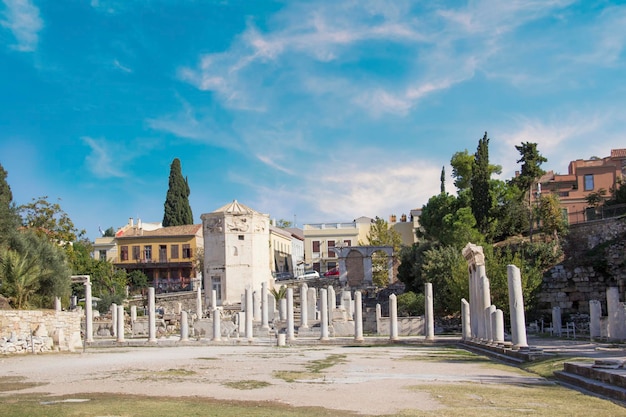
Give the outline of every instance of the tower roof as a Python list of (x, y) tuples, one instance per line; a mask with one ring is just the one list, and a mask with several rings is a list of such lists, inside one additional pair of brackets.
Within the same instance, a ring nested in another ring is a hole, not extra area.
[(259, 213), (245, 205), (242, 204), (236, 201), (238, 200), (233, 200), (233, 202), (225, 205), (219, 208), (212, 213), (216, 213), (239, 214), (259, 214)]

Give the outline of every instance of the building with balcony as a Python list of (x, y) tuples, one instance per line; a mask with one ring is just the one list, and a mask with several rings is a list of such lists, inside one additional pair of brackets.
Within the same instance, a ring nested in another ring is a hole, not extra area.
[(151, 286), (152, 285), (158, 293), (191, 289), (192, 280), (199, 278), (194, 264), (197, 252), (203, 248), (202, 224), (154, 228), (150, 227), (146, 230), (140, 220), (136, 225), (131, 221), (128, 225), (120, 229), (116, 234), (117, 249), (118, 253), (114, 265), (119, 268), (124, 268), (129, 273), (138, 269), (146, 275)]
[(540, 178), (537, 185), (533, 187), (530, 199), (532, 205), (538, 204), (538, 197), (543, 194), (550, 193), (558, 195), (562, 207), (567, 216), (569, 223), (574, 224), (589, 220), (588, 210), (589, 206), (586, 199), (589, 194), (603, 190), (607, 193), (603, 197), (607, 199), (612, 198), (612, 192), (626, 174), (626, 149), (612, 149), (609, 157), (601, 158), (594, 158), (586, 160), (578, 159), (569, 163), (567, 174), (556, 174), (550, 170)]
[(270, 225), (269, 229), (270, 243), (270, 268), (273, 273), (284, 272), (289, 272), (294, 273), (294, 267), (292, 255), (292, 234), (286, 230)]
[(305, 253), (304, 246), (305, 238), (302, 229), (297, 228), (285, 228), (291, 235), (291, 244), (292, 248), (291, 251), (293, 268), (293, 272), (294, 276), (299, 276), (304, 274), (305, 270)]

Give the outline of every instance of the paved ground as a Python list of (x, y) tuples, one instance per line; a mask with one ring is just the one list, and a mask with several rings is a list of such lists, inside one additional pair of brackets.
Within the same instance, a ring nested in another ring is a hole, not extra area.
[[(263, 345), (234, 344), (183, 346), (90, 348), (84, 353), (25, 355), (0, 358), (0, 376), (21, 376), (28, 380), (46, 384), (21, 392), (46, 392), (57, 395), (97, 392), (143, 394), (169, 396), (202, 396), (227, 400), (274, 401), (297, 406), (314, 406), (372, 414), (391, 414), (406, 409), (436, 410), (441, 405), (424, 391), (408, 390), (409, 387), (422, 384), (443, 384), (457, 382), (478, 382), (484, 384), (546, 384), (544, 379), (502, 368), (495, 368), (483, 362), (435, 361), (427, 359), (441, 353), (441, 347), (407, 344), (388, 346), (346, 346), (317, 344), (279, 347), (267, 343)], [(549, 352), (586, 356), (613, 357), (626, 356), (625, 350), (581, 341), (531, 339), (531, 344), (540, 346)], [(339, 357), (339, 362), (317, 374), (306, 373), (307, 367), (316, 361), (332, 360)], [(242, 390), (240, 386), (244, 381), (266, 381), (271, 385), (261, 388)], [(296, 372), (296, 382), (287, 382), (275, 372)], [(426, 360), (414, 360), (419, 357)]]

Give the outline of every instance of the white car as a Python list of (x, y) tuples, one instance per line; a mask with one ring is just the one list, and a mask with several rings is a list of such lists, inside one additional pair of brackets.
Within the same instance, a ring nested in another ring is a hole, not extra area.
[(310, 279), (319, 278), (320, 276), (319, 272), (314, 270), (310, 270), (312, 271), (307, 271), (303, 274), (296, 277), (296, 279), (301, 280), (305, 280)]

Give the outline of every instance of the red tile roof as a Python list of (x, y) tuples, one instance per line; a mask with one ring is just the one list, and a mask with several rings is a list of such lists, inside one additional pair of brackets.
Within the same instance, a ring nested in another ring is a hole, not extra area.
[(116, 236), (117, 238), (136, 237), (155, 237), (178, 236), (191, 236), (196, 235), (198, 231), (202, 228), (202, 224), (197, 224), (195, 225), (171, 226), (148, 231), (135, 227), (131, 228)]
[(612, 149), (611, 152), (611, 158), (626, 158), (626, 149), (624, 148), (620, 149)]

